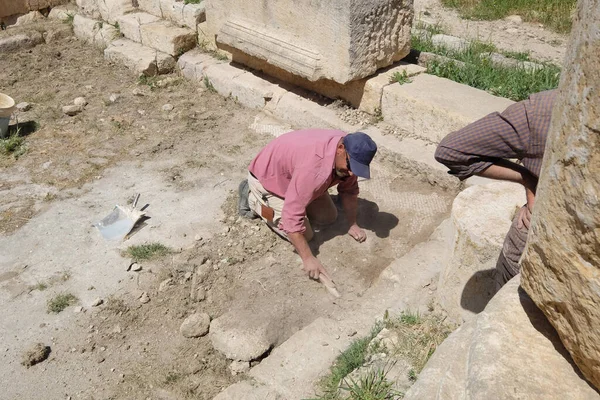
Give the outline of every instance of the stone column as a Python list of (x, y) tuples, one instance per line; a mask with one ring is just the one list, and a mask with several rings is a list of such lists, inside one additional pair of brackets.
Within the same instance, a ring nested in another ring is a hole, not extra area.
[(563, 343), (587, 379), (600, 389), (600, 142), (600, 0), (579, 0), (560, 85), (560, 92), (553, 115), (527, 249), (522, 262), (522, 286), (556, 329)]

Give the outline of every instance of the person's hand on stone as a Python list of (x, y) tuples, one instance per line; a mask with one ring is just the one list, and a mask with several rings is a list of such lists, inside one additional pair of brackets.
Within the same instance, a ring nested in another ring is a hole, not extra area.
[(525, 227), (528, 231), (530, 226), (531, 220), (531, 213), (528, 206), (526, 205), (520, 208), (517, 225), (518, 230), (519, 229), (523, 229), (523, 227)]
[(353, 224), (350, 228), (348, 232), (348, 234), (354, 238), (357, 242), (361, 243), (365, 241), (367, 236), (364, 230), (361, 229), (357, 224)]
[(303, 270), (308, 274), (309, 278), (313, 279), (318, 280), (321, 274), (325, 276), (330, 279), (327, 272), (321, 263), (317, 258), (313, 256), (314, 257), (310, 257), (303, 261)]

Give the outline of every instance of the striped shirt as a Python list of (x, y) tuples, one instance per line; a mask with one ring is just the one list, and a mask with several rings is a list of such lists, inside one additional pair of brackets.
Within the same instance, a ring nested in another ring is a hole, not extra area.
[(537, 178), (539, 177), (548, 132), (551, 120), (551, 115), (557, 90), (550, 90), (530, 95), (529, 99), (513, 104), (501, 113), (493, 113), (457, 131), (450, 133), (441, 141), (436, 150), (435, 159), (449, 168), (449, 173), (463, 180), (483, 171), (500, 159), (518, 159), (527, 170)]

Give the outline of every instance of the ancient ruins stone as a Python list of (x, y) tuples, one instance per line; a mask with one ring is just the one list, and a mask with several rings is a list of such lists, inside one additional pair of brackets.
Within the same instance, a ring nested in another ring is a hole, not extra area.
[(534, 211), (528, 246), (522, 262), (522, 285), (558, 332), (563, 343), (583, 373), (596, 387), (600, 388), (600, 310), (598, 304), (600, 300), (600, 238), (599, 234), (600, 218), (598, 200), (600, 192), (600, 94), (597, 89), (600, 85), (600, 38), (597, 33), (600, 22), (600, 9), (596, 1), (580, 0), (578, 6), (561, 80), (560, 93), (555, 106)]
[(599, 400), (600, 396), (578, 373), (574, 367), (558, 336), (543, 314), (524, 291), (519, 288), (519, 275), (506, 284), (490, 302), (484, 311), (463, 325), (446, 339), (438, 348), (421, 373), (417, 381), (406, 394), (404, 400), (441, 399), (453, 399), (476, 400), (482, 399), (563, 400), (567, 392), (569, 398), (584, 400)]
[(0, 18), (14, 15), (19, 14), (25, 14), (31, 11), (35, 11), (50, 7), (52, 7), (67, 3), (69, 0), (0, 0)]
[(103, 20), (107, 21), (111, 24), (115, 24), (120, 16), (135, 11), (131, 0), (102, 0), (98, 2), (98, 9), (101, 16)]
[(104, 52), (105, 58), (111, 61), (121, 63), (135, 72), (149, 76), (168, 73), (174, 69), (176, 62), (174, 58), (169, 55), (131, 41), (126, 39), (117, 39), (111, 43)]
[(233, 376), (234, 376), (248, 372), (250, 369), (250, 363), (247, 361), (239, 361), (233, 360), (229, 366), (229, 368)]
[(141, 43), (144, 45), (168, 54), (172, 56), (178, 56), (182, 54), (196, 46), (196, 33), (186, 28), (182, 28), (176, 27), (165, 21), (156, 21), (158, 22), (141, 25), (140, 28)]
[(32, 11), (30, 12), (17, 18), (16, 23), (15, 25), (20, 26), (18, 25), (23, 25), (32, 23), (45, 20), (46, 18), (38, 11)]
[(51, 9), (48, 15), (48, 19), (51, 19), (63, 21), (67, 21), (77, 13), (76, 9), (72, 6), (58, 6)]
[(82, 14), (86, 16), (94, 19), (98, 19), (102, 18), (98, 8), (98, 0), (75, 0), (79, 10), (78, 14)]
[(41, 362), (47, 359), (51, 351), (50, 347), (45, 345), (42, 343), (37, 343), (28, 350), (23, 353), (22, 358), (21, 364), (29, 368), (29, 367)]
[(283, 0), (275, 2), (266, 2), (259, 0), (205, 0), (207, 28), (204, 33), (207, 38), (216, 37), (216, 42), (227, 50), (233, 48), (275, 67), (312, 81), (326, 79), (341, 83), (363, 78), (405, 57), (410, 51), (410, 31), (413, 14), (412, 1), (402, 0), (375, 0), (365, 1), (345, 0), (333, 2), (316, 2), (309, 0)]
[(509, 229), (516, 211), (526, 202), (524, 188), (519, 184), (507, 182), (494, 182), (489, 184), (473, 186), (461, 192), (455, 199), (452, 207), (451, 216), (454, 232), (451, 255), (440, 275), (438, 287), (438, 300), (453, 321), (460, 322), (483, 310), (494, 291), (493, 272), (506, 235)]
[(209, 332), (210, 322), (210, 316), (205, 313), (194, 313), (185, 319), (180, 328), (180, 333), (185, 337), (189, 338), (200, 337), (205, 335)]
[(146, 24), (159, 21), (160, 18), (150, 14), (142, 12), (138, 12), (136, 13), (127, 14), (118, 18), (119, 27), (121, 32), (125, 38), (129, 39), (136, 42), (141, 43), (142, 39), (141, 40), (140, 26)]
[(227, 388), (217, 395), (213, 400), (284, 400), (284, 397), (281, 396), (274, 391), (270, 389), (265, 385), (246, 380), (232, 385)]
[(269, 319), (253, 315), (251, 318), (240, 313), (230, 312), (212, 321), (210, 328), (210, 338), (214, 348), (221, 352), (229, 359), (243, 361), (250, 361), (258, 358), (266, 352), (275, 344), (276, 332), (272, 332), (271, 324)]

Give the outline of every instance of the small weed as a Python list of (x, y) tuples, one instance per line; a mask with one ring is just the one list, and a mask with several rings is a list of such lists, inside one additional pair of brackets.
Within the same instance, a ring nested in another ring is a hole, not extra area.
[(64, 293), (56, 296), (48, 301), (47, 306), (47, 313), (55, 313), (57, 314), (61, 312), (69, 306), (77, 302), (78, 299), (71, 293)]
[(215, 93), (217, 92), (216, 90), (206, 75), (204, 78), (204, 83), (206, 87), (209, 92)]
[(60, 275), (60, 279), (64, 282), (68, 281), (71, 277), (71, 273), (70, 272), (65, 270)]
[(27, 151), (27, 147), (25, 143), (25, 139), (19, 135), (19, 129), (18, 131), (5, 139), (0, 139), (0, 154), (7, 155), (12, 155), (16, 159), (23, 155)]
[(403, 72), (396, 71), (390, 78), (390, 83), (394, 83), (397, 82), (402, 85), (402, 84), (411, 83), (412, 81), (409, 77), (406, 70), (401, 71)]
[(118, 299), (113, 297), (109, 297), (104, 308), (107, 311), (116, 315), (123, 314), (130, 310), (129, 308), (126, 304), (122, 299)]
[(165, 378), (165, 384), (171, 385), (175, 383), (181, 379), (183, 377), (179, 373), (171, 371), (172, 372), (167, 373), (166, 377)]
[(172, 249), (160, 243), (155, 243), (133, 246), (129, 246), (125, 253), (135, 261), (148, 260), (164, 256), (171, 253)]
[(157, 85), (158, 77), (154, 76), (151, 77), (143, 74), (138, 77), (138, 84), (143, 85), (149, 86), (151, 90), (157, 89)]
[(433, 24), (429, 24), (419, 20), (419, 21), (416, 22), (415, 28), (418, 29), (425, 31), (430, 35), (443, 34), (445, 33), (445, 30), (440, 23)]
[(47, 283), (43, 282), (39, 282), (30, 289), (34, 290), (43, 291), (47, 289), (49, 286)]
[(403, 397), (403, 394), (398, 392), (393, 389), (393, 383), (386, 378), (387, 372), (382, 369), (374, 369), (362, 376), (356, 381), (353, 379), (344, 380), (344, 384), (340, 388), (341, 390), (349, 392), (349, 400), (394, 400)]
[(400, 322), (407, 325), (415, 325), (421, 322), (421, 318), (419, 314), (417, 313), (407, 312), (403, 312), (399, 318), (400, 318)]
[(374, 115), (373, 113), (375, 123), (381, 122), (384, 120), (381, 107), (376, 107), (374, 110)]
[(505, 51), (501, 51), (500, 53), (509, 58), (515, 59), (521, 61), (531, 61), (530, 55), (529, 52), (519, 52)]
[(408, 378), (411, 382), (415, 382), (417, 379), (417, 375), (416, 371), (412, 368), (408, 371)]
[(184, 3), (187, 4), (199, 4), (204, 0), (184, 0)]
[(67, 17), (63, 22), (68, 25), (73, 26), (74, 22), (75, 13), (67, 13)]

